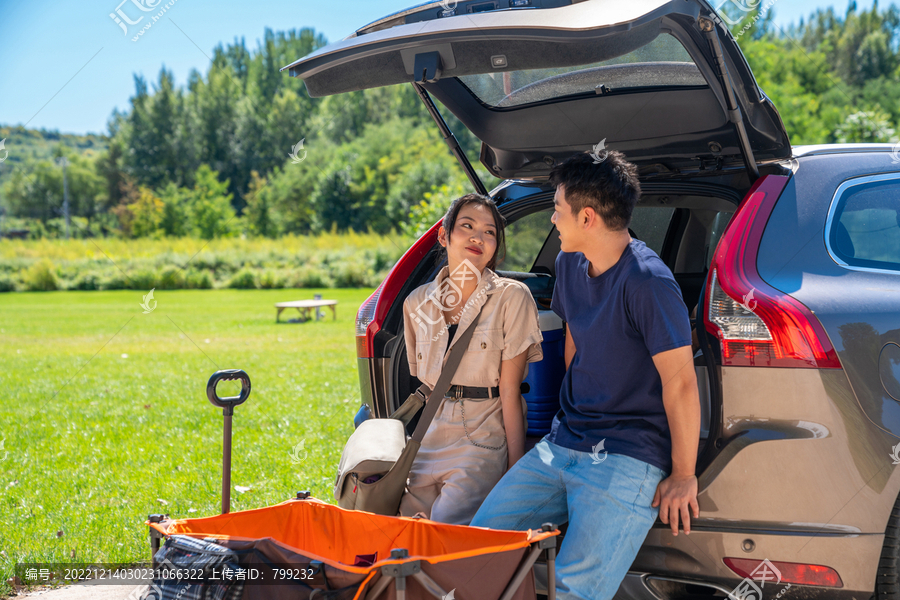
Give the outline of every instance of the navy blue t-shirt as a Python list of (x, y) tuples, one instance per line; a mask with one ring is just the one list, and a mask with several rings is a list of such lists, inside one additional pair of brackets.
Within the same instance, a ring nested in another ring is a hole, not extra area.
[(600, 441), (605, 440), (603, 449), (610, 453), (630, 456), (671, 472), (671, 439), (662, 397), (662, 381), (652, 359), (655, 354), (691, 344), (690, 320), (679, 287), (669, 269), (655, 253), (639, 240), (632, 240), (615, 265), (597, 277), (588, 276), (589, 262), (582, 253), (560, 253), (556, 260), (556, 280), (551, 307), (567, 324), (576, 345), (576, 352), (564, 377), (560, 393), (561, 409), (553, 420), (548, 439), (557, 445), (589, 453)]

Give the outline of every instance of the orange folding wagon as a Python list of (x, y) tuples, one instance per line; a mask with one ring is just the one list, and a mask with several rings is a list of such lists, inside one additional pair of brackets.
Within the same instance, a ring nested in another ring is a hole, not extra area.
[[(555, 560), (558, 529), (546, 523), (541, 530), (509, 531), (438, 523), (429, 520), (379, 515), (361, 511), (347, 510), (310, 497), (307, 492), (299, 492), (296, 498), (274, 506), (230, 513), (230, 443), (232, 410), (249, 396), (250, 382), (245, 372), (236, 370), (216, 372), (208, 383), (207, 396), (214, 405), (222, 407), (225, 417), (222, 514), (208, 518), (172, 519), (165, 515), (150, 515), (148, 520), (156, 577), (143, 598), (189, 598), (273, 600), (537, 600), (534, 572), (535, 561), (544, 553), (547, 570), (547, 599), (555, 600)], [(240, 397), (219, 398), (214, 391), (217, 381), (239, 378), (243, 385)]]

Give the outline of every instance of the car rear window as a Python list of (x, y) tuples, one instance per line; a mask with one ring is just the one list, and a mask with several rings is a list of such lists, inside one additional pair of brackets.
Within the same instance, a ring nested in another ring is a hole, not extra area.
[(687, 52), (677, 39), (668, 34), (661, 34), (649, 43), (637, 49), (612, 59), (584, 65), (567, 67), (498, 72), (462, 76), (458, 79), (483, 103), (493, 107), (514, 107), (586, 93), (603, 93), (633, 88), (687, 86), (705, 86), (707, 82)]
[(900, 195), (900, 175), (894, 175), (887, 179), (852, 186), (845, 189), (835, 206), (828, 237), (830, 252), (848, 266), (855, 267), (893, 270), (900, 271)]
[[(527, 215), (507, 225), (505, 230), (506, 256), (496, 267), (501, 270), (527, 272), (531, 271), (553, 227), (551, 220), (553, 209), (545, 209)], [(630, 227), (631, 232), (655, 252), (660, 255), (675, 208), (636, 207), (633, 212)]]

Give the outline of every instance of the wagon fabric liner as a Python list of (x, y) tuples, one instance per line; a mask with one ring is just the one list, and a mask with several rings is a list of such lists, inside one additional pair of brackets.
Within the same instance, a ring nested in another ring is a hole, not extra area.
[[(550, 568), (554, 565), (557, 530), (507, 531), (438, 523), (430, 520), (383, 516), (360, 511), (351, 511), (311, 498), (289, 501), (273, 506), (204, 518), (170, 519), (148, 523), (154, 536), (178, 539), (178, 535), (212, 541), (233, 551), (238, 565), (258, 578), (246, 577), (242, 597), (246, 599), (413, 600), (449, 599), (462, 600), (536, 600), (532, 567), (537, 556), (546, 548)], [(165, 547), (156, 557), (164, 555)]]

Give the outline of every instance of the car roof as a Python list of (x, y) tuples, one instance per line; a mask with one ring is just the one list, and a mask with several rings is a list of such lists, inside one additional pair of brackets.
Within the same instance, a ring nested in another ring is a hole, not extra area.
[(900, 154), (900, 142), (892, 144), (890, 143), (852, 143), (830, 144), (806, 145), (792, 146), (792, 156), (796, 158), (818, 155), (863, 152), (888, 152), (894, 154)]

